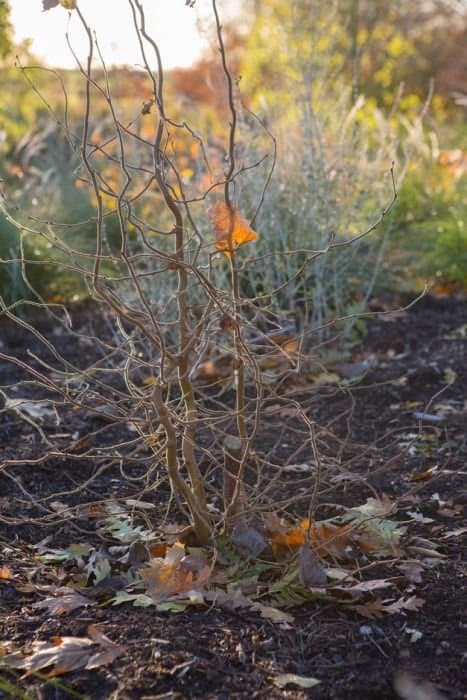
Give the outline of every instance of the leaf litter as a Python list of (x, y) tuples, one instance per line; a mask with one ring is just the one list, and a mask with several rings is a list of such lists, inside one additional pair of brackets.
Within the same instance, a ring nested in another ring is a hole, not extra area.
[[(52, 548), (49, 538), (36, 545), (37, 558), (43, 568), (67, 566), (60, 576), (60, 585), (31, 586), (38, 593), (48, 592), (48, 596), (32, 605), (52, 616), (65, 616), (78, 608), (96, 606), (96, 595), (103, 605), (131, 604), (136, 607), (154, 607), (161, 612), (181, 612), (192, 606), (215, 607), (255, 614), (286, 630), (292, 628), (295, 619), (289, 610), (311, 601), (325, 601), (349, 607), (368, 620), (420, 610), (425, 601), (414, 593), (414, 585), (421, 582), (424, 569), (440, 563), (444, 557), (436, 544), (425, 538), (407, 535), (407, 528), (393, 519), (396, 506), (385, 497), (367, 499), (366, 503), (323, 521), (311, 521), (307, 518), (293, 524), (272, 512), (221, 536), (211, 547), (190, 547), (191, 529), (177, 525), (152, 530), (137, 523), (137, 508), (132, 504), (109, 503), (86, 515), (96, 520), (97, 531), (107, 543), (98, 549), (87, 543), (72, 544), (66, 549)], [(36, 642), (30, 655), (12, 654), (2, 660), (30, 672), (51, 666), (53, 676), (75, 669), (108, 663), (124, 650), (91, 627), (88, 638), (60, 637), (49, 642)], [(399, 575), (370, 576), (375, 566), (383, 568), (389, 556), (389, 563), (396, 564)]]

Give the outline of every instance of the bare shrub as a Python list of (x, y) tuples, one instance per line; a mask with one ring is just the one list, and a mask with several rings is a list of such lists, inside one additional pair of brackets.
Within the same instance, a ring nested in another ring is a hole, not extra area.
[[(299, 303), (304, 321), (323, 325), (333, 284), (333, 315), (339, 315), (339, 267), (343, 256), (327, 258), (363, 239), (385, 215), (389, 204), (361, 233), (349, 227), (352, 211), (336, 210), (331, 193), (333, 180), (323, 161), (318, 132), (311, 134), (299, 170), (286, 154), (279, 167), (295, 171), (296, 207), (281, 203), (284, 194), (277, 183), (267, 192), (276, 158), (276, 142), (264, 124), (247, 110), (243, 112), (227, 60), (216, 1), (211, 4), (227, 104), (224, 148), (213, 151), (209, 137), (195, 132), (185, 121), (172, 119), (164, 87), (164, 73), (158, 46), (147, 30), (140, 0), (128, 0), (129, 15), (140, 46), (143, 74), (151, 97), (132, 115), (122, 114), (113, 93), (114, 83), (78, 5), (72, 9), (90, 39), (87, 63), (76, 62), (84, 84), (81, 125), (55, 116), (65, 137), (73, 182), (87, 191), (94, 213), (84, 221), (50, 221), (3, 206), (5, 217), (20, 229), (22, 254), (18, 257), (31, 300), (1, 301), (1, 313), (30, 334), (33, 350), (27, 358), (0, 353), (24, 378), (16, 389), (11, 382), (1, 388), (5, 411), (17, 411), (38, 433), (45, 448), (39, 456), (5, 459), (0, 467), (18, 496), (17, 523), (29, 513), (46, 522), (64, 516), (63, 506), (57, 510), (57, 499), (66, 499), (68, 508), (111, 496), (98, 492), (102, 475), (115, 468), (128, 496), (140, 501), (157, 490), (168, 515), (173, 500), (186, 516), (199, 543), (207, 544), (222, 530), (235, 531), (255, 524), (261, 511), (303, 509), (313, 515), (320, 490), (327, 488), (327, 469), (338, 469), (340, 443), (334, 442), (335, 455), (323, 443), (329, 432), (317, 426), (313, 416), (320, 394), (306, 387), (307, 376), (322, 372), (318, 360), (310, 355), (306, 322), (297, 330), (292, 313)], [(49, 264), (82, 280), (101, 309), (87, 327), (74, 327), (64, 304), (45, 301), (30, 282), (31, 269), (45, 261), (28, 259), (24, 244), (33, 240), (54, 254)], [(77, 467), (67, 488), (37, 496), (23, 479), (22, 470), (53, 464), (58, 470), (64, 462)], [(258, 155), (240, 140), (254, 129), (267, 148)], [(65, 426), (78, 411), (88, 422), (70, 438)], [(274, 219), (277, 236), (266, 238), (269, 249), (262, 248), (261, 226), (267, 228)], [(194, 171), (185, 173), (187, 150), (196, 154)], [(345, 124), (335, 159), (344, 159)], [(70, 343), (82, 353), (82, 363), (70, 359)], [(310, 186), (315, 199), (311, 208), (302, 196)], [(92, 245), (80, 235), (93, 224)], [(284, 243), (281, 226), (296, 233)], [(269, 202), (266, 214), (258, 216), (263, 201)], [(48, 331), (37, 321), (48, 316)], [(261, 541), (246, 546), (260, 552)], [(261, 425), (263, 417), (269, 418), (266, 432)], [(311, 240), (306, 236), (310, 225), (315, 231)], [(345, 236), (337, 234), (336, 227), (345, 227)], [(277, 202), (279, 214), (274, 214), (272, 200)], [(255, 449), (261, 437), (262, 451)]]

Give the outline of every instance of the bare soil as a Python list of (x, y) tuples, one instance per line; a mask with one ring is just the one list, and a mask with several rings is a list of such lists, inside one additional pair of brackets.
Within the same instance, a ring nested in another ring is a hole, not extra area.
[[(78, 609), (59, 619), (31, 605), (41, 598), (39, 592), (23, 592), (33, 545), (52, 533), (56, 544), (70, 542), (66, 523), (54, 534), (31, 522), (18, 527), (8, 524), (22, 484), (39, 497), (65, 489), (85, 476), (78, 465), (56, 459), (22, 469), (18, 484), (0, 473), (0, 567), (9, 567), (16, 576), (0, 580), (0, 609), (1, 639), (21, 648), (35, 640), (50, 640), (54, 635), (86, 636), (89, 624), (96, 623), (112, 641), (127, 644), (127, 652), (106, 668), (68, 673), (57, 680), (32, 675), (22, 680), (18, 671), (0, 669), (0, 679), (10, 681), (12, 690), (0, 690), (0, 698), (29, 698), (61, 700), (72, 697), (127, 700), (191, 698), (217, 699), (252, 698), (306, 698), (367, 699), (415, 698), (395, 690), (395, 678), (404, 671), (419, 681), (434, 684), (416, 698), (461, 700), (467, 697), (467, 628), (465, 578), (465, 522), (467, 454), (467, 299), (426, 297), (406, 312), (383, 316), (368, 323), (368, 333), (354, 352), (355, 361), (373, 355), (377, 360), (361, 380), (342, 391), (328, 391), (315, 417), (346, 437), (353, 450), (353, 466), (358, 479), (343, 482), (338, 498), (342, 504), (360, 504), (370, 495), (384, 495), (398, 504), (401, 513), (416, 510), (422, 517), (415, 525), (417, 534), (436, 543), (445, 557), (439, 565), (426, 569), (414, 590), (426, 603), (418, 610), (368, 620), (347, 607), (317, 601), (293, 610), (295, 620), (291, 629), (283, 629), (250, 611), (191, 608), (179, 614), (157, 612), (154, 608), (122, 606)], [(0, 461), (29, 458), (39, 449), (31, 430), (13, 411), (0, 412)], [(0, 328), (1, 351), (26, 358), (31, 341), (20, 327), (2, 321)], [(272, 680), (282, 672), (320, 679), (320, 684), (308, 690), (297, 686), (277, 687)], [(107, 471), (93, 488), (116, 498), (127, 496), (124, 484)], [(20, 370), (0, 361), (0, 385), (11, 384)], [(67, 425), (67, 432), (83, 432), (82, 418), (75, 417), (76, 425)], [(55, 338), (72, 357), (73, 347), (66, 348), (66, 339)], [(81, 310), (83, 324), (93, 309)], [(25, 519), (34, 515), (33, 509), (24, 513)], [(351, 393), (352, 412), (346, 411)]]

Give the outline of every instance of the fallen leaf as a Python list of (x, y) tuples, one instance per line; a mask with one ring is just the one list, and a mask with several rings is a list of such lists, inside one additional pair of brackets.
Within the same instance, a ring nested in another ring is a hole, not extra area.
[[(148, 566), (140, 570), (140, 574), (147, 587), (146, 593), (158, 603), (174, 596), (179, 596), (201, 588), (207, 583), (211, 574), (211, 568), (206, 562), (203, 568), (198, 560), (195, 567), (190, 559), (185, 554), (185, 546), (179, 541), (166, 550), (165, 558), (155, 558), (150, 561)], [(195, 569), (189, 568), (193, 565)]]
[(85, 568), (86, 573), (87, 575), (88, 585), (97, 585), (111, 575), (111, 567), (108, 556), (104, 553), (99, 551), (93, 551)]
[(290, 629), (294, 619), (291, 614), (270, 606), (266, 606), (252, 600), (245, 595), (238, 589), (234, 589), (227, 592), (219, 588), (208, 590), (204, 598), (229, 610), (236, 610), (240, 608), (244, 608), (259, 612), (262, 617), (267, 619), (285, 629)]
[(12, 570), (7, 566), (2, 566), (0, 569), (0, 579), (4, 580), (8, 580), (12, 578), (13, 576)]
[(287, 532), (279, 532), (274, 535), (272, 539), (273, 549), (277, 551), (277, 546), (296, 548), (303, 546), (306, 541), (306, 532), (301, 526)]
[(347, 587), (341, 586), (333, 586), (333, 590), (349, 594), (358, 598), (360, 594), (363, 593), (390, 587), (395, 585), (395, 582), (389, 579), (373, 579), (375, 580), (361, 581), (354, 583)]
[(262, 617), (271, 621), (279, 624), (286, 629), (290, 629), (290, 625), (294, 622), (294, 618), (291, 614), (270, 606), (265, 606), (258, 603), (254, 603), (251, 608), (260, 612), (261, 616)]
[(435, 522), (433, 518), (428, 518), (430, 517), (423, 516), (423, 514), (416, 511), (411, 511), (407, 510), (407, 515), (413, 519), (415, 521), (422, 524), (427, 524)]
[(328, 372), (324, 371), (318, 375), (311, 375), (310, 378), (315, 384), (320, 385), (338, 384), (340, 381), (340, 376), (336, 373), (332, 372)]
[(107, 636), (102, 633), (97, 625), (93, 624), (89, 626), (87, 631), (93, 642), (99, 644), (100, 648), (89, 659), (85, 667), (87, 669), (91, 669), (111, 663), (126, 650), (126, 645), (118, 645), (111, 641)]
[(254, 528), (241, 525), (236, 525), (233, 530), (231, 537), (233, 543), (242, 555), (254, 558), (256, 557), (267, 548), (268, 543), (264, 535)]
[(299, 580), (305, 587), (310, 588), (322, 587), (326, 584), (327, 578), (326, 571), (314, 552), (308, 547), (301, 546), (299, 550)]
[(63, 587), (65, 588), (58, 589), (59, 595), (47, 598), (41, 601), (34, 603), (32, 607), (38, 609), (46, 608), (51, 615), (65, 615), (77, 608), (95, 605), (95, 602), (91, 601), (87, 598), (76, 592), (72, 589)]
[(126, 646), (115, 644), (101, 632), (96, 625), (89, 625), (88, 630), (89, 638), (60, 636), (53, 637), (51, 642), (36, 641), (32, 643), (33, 653), (25, 656), (17, 653), (3, 658), (2, 663), (8, 666), (25, 669), (27, 674), (37, 672), (50, 666), (54, 667), (46, 676), (53, 677), (81, 668), (91, 669), (111, 663), (126, 650)]
[(348, 559), (348, 550), (352, 543), (351, 532), (351, 527), (347, 525), (338, 526), (328, 522), (318, 522), (310, 524), (308, 519), (303, 519), (297, 528), (287, 529), (281, 526), (281, 530), (272, 536), (272, 545), (273, 551), (277, 554), (280, 547), (297, 548), (301, 547), (307, 543), (310, 545), (319, 557), (330, 557), (340, 559)]
[(410, 481), (414, 482), (427, 480), (431, 478), (435, 474), (438, 469), (438, 466), (435, 466), (428, 469), (418, 472), (414, 474), (410, 477)]
[(230, 207), (224, 202), (217, 202), (207, 212), (212, 223), (215, 237), (215, 245), (218, 250), (223, 251), (227, 257), (231, 257), (233, 251), (239, 246), (258, 239), (258, 234), (252, 229), (248, 223), (238, 212), (234, 207)]
[(340, 363), (335, 368), (341, 376), (347, 379), (353, 379), (353, 380), (362, 378), (365, 374), (377, 364), (377, 358), (373, 355), (370, 356), (363, 360), (363, 361), (351, 363)]
[(157, 543), (150, 545), (148, 549), (153, 558), (164, 558), (166, 554), (168, 548), (166, 543)]
[(281, 674), (273, 678), (273, 681), (276, 686), (283, 688), (289, 685), (296, 685), (303, 688), (311, 688), (321, 683), (321, 681), (315, 678), (311, 677), (307, 677), (301, 676), (291, 673), (287, 673), (285, 674)]
[(155, 504), (150, 502), (144, 501), (137, 499), (129, 498), (125, 500), (125, 504), (132, 508), (136, 508), (144, 510), (151, 510), (155, 508)]
[[(324, 522), (318, 522), (313, 525), (309, 531), (311, 545), (319, 557), (330, 557), (334, 559), (348, 559), (349, 552), (352, 548), (352, 531), (350, 525), (345, 525), (339, 526)], [(308, 521), (304, 521), (304, 526)]]
[(448, 539), (454, 537), (459, 537), (463, 535), (467, 532), (467, 527), (460, 527), (460, 528), (450, 531), (444, 534), (441, 538), (442, 539)]
[(114, 606), (129, 602), (130, 602), (136, 607), (147, 607), (155, 605), (155, 601), (150, 597), (144, 594), (131, 594), (124, 590), (122, 590), (117, 592), (112, 600), (112, 605)]
[(418, 583), (422, 582), (422, 578), (423, 566), (419, 561), (415, 560), (407, 560), (400, 563), (397, 568), (402, 571), (404, 575), (410, 582), (414, 583)]
[(439, 691), (435, 685), (427, 681), (422, 681), (406, 671), (399, 671), (394, 675), (393, 685), (396, 692), (402, 700), (445, 700), (446, 696)]
[(370, 517), (384, 517), (392, 513), (395, 509), (395, 504), (385, 494), (380, 498), (369, 497), (365, 503), (360, 506), (350, 509), (359, 513), (365, 516)]
[(393, 614), (405, 611), (417, 611), (425, 604), (425, 600), (414, 595), (408, 598), (401, 597), (400, 599), (391, 603), (384, 601), (384, 605), (382, 608), (384, 612), (389, 614)]
[(383, 617), (382, 605), (383, 603), (382, 599), (377, 599), (375, 600), (370, 600), (363, 604), (355, 606), (355, 609), (359, 614), (366, 618), (371, 619), (379, 619)]

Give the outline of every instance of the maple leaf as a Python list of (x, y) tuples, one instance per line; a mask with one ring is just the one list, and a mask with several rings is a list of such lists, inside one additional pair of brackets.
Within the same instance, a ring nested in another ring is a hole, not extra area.
[(244, 244), (258, 239), (258, 234), (252, 229), (248, 223), (238, 212), (234, 207), (230, 207), (224, 202), (216, 202), (207, 212), (212, 224), (215, 237), (215, 247), (224, 253), (227, 257), (231, 257), (233, 250)]
[(173, 546), (168, 548), (164, 558), (155, 558), (150, 561), (148, 566), (142, 569), (140, 573), (147, 586), (147, 594), (157, 602), (166, 600), (172, 597), (198, 589), (205, 585), (210, 577), (211, 569), (205, 560), (199, 557), (185, 556), (185, 546), (180, 542), (176, 542)]

